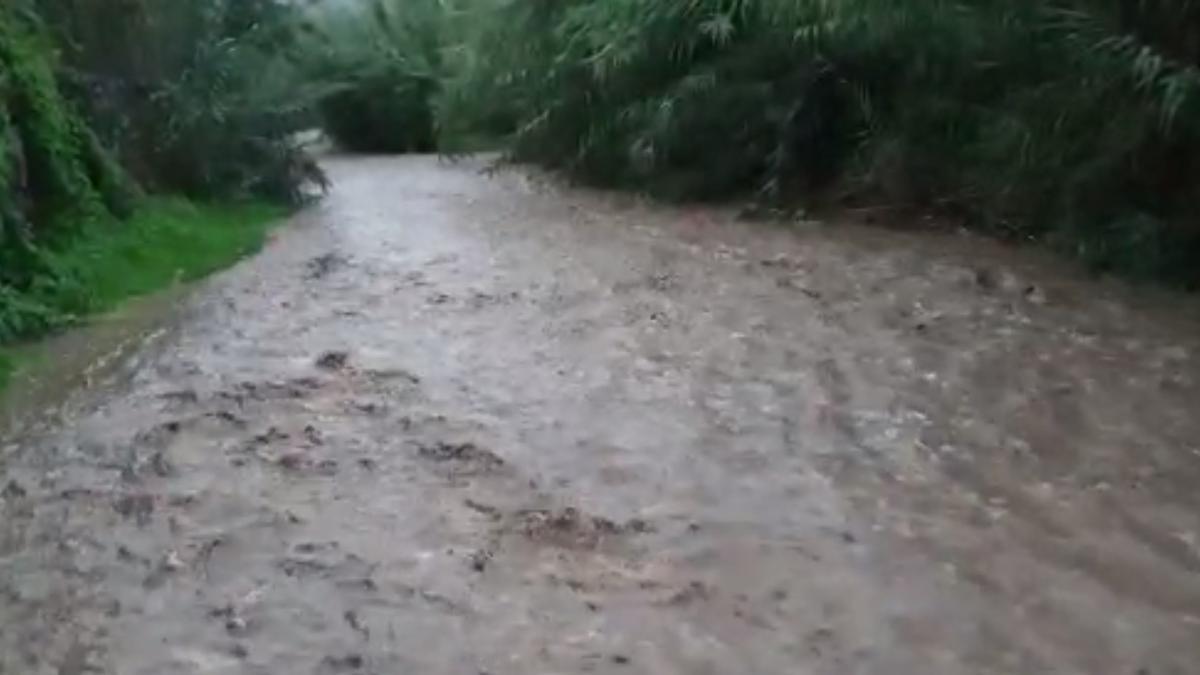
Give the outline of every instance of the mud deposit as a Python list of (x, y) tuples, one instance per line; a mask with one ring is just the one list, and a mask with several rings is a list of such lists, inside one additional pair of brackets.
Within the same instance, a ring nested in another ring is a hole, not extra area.
[(1146, 675), (1200, 673), (1200, 324), (1193, 301), (1069, 277), (1063, 265), (959, 235), (900, 233), (847, 226), (743, 224), (732, 212), (650, 206), (626, 197), (563, 189), (510, 170), (488, 175), (477, 164), (410, 158), (330, 160), (335, 189), (326, 202), (299, 217), (261, 254), (195, 291), (165, 334), (138, 352), (119, 378), (73, 394), (56, 418), (16, 430), (3, 448), (0, 511), (0, 672), (13, 675), (338, 674), (510, 675), (619, 672), (652, 675), (1056, 673)]

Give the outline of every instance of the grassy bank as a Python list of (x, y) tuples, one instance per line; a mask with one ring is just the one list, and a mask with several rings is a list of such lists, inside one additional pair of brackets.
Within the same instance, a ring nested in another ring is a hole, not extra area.
[[(259, 248), (271, 224), (284, 216), (284, 208), (261, 203), (223, 205), (194, 203), (178, 199), (147, 199), (129, 220), (90, 226), (56, 252), (40, 254), (46, 271), (21, 292), (0, 287), (0, 345), (31, 340), (77, 322), (87, 316), (117, 308), (122, 301), (181, 282), (197, 279), (224, 267)], [(0, 389), (8, 381), (17, 365), (0, 346)]]

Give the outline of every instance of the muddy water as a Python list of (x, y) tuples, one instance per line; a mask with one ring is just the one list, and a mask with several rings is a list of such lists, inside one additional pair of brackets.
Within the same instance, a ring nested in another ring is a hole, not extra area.
[(335, 189), (322, 205), (302, 215), (261, 255), (205, 284), (115, 384), (77, 393), (60, 423), (19, 433), (5, 448), (0, 544), (0, 673), (216, 673), (678, 674), (1200, 673), (1200, 321), (1193, 302), (1063, 276), (1062, 266), (961, 236), (895, 233), (847, 226), (746, 224), (724, 211), (654, 207), (629, 198), (564, 189), (515, 172), (482, 175), (477, 164), (410, 158), (330, 160)]
[(37, 426), (62, 424), (61, 417), (73, 414), (63, 406), (73, 403), (71, 393), (76, 390), (116, 385), (137, 367), (139, 358), (151, 353), (150, 346), (169, 334), (176, 312), (189, 289), (187, 284), (179, 284), (157, 293), (128, 301), (118, 310), (90, 320), (86, 325), (15, 349), (20, 366), (11, 383), (0, 395), (0, 435), (14, 435)]

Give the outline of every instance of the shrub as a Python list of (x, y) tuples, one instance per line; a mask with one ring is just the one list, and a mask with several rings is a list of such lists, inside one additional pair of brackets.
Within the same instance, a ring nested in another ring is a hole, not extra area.
[(50, 52), (39, 26), (29, 17), (0, 7), (0, 294), (10, 287), (22, 287), (42, 267), (37, 248), (58, 241), (89, 223), (129, 210), (134, 192), (122, 173), (100, 147), (89, 128), (60, 93), (54, 75)]
[(1200, 285), (1200, 226), (1196, 226), (1200, 177), (1200, 5), (1186, 0), (919, 0), (676, 0), (491, 0), (462, 5), (477, 26), (448, 48), (453, 66), (441, 104), (444, 127), (511, 127), (511, 156), (568, 171), (587, 180), (648, 188), (671, 196), (708, 199), (751, 190), (771, 199), (805, 194), (838, 179), (843, 190), (886, 203), (954, 211), (973, 225), (1005, 236), (1043, 240), (1103, 268)]
[(432, 102), (440, 83), (440, 29), (444, 10), (437, 0), (376, 0), (356, 6), (339, 5), (314, 11), (307, 25), (307, 39), (299, 51), (307, 75), (322, 86), (324, 91), (318, 105), (325, 129), (336, 142), (350, 150), (365, 152), (428, 152), (437, 146)]
[(322, 179), (314, 163), (298, 149), (294, 135), (309, 123), (310, 92), (303, 88), (289, 57), (296, 34), (296, 5), (282, 0), (207, 0), (189, 3), (176, 0), (130, 0), (126, 2), (93, 2), (74, 0), (29, 0), (55, 31), (64, 54), (64, 76), (74, 97), (83, 104), (103, 140), (116, 150), (123, 164), (150, 190), (183, 193), (199, 197), (261, 197), (294, 202), (304, 198), (304, 182)]

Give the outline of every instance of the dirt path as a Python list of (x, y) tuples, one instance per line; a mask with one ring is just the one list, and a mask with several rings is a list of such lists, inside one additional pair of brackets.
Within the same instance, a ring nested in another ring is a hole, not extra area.
[(511, 171), (484, 177), (475, 165), (412, 159), (332, 160), (333, 193), (258, 257), (204, 285), (171, 331), (135, 358), (126, 382), (77, 394), (54, 429), (28, 432), (4, 449), (0, 527), (0, 673), (162, 675), (179, 673), (509, 675), (584, 673), (713, 674), (1200, 673), (1200, 324), (1192, 300), (1157, 300), (1101, 284), (1056, 278), (1033, 256), (972, 239), (807, 225), (794, 230), (737, 222), (729, 213), (641, 206), (629, 198), (551, 188)]

